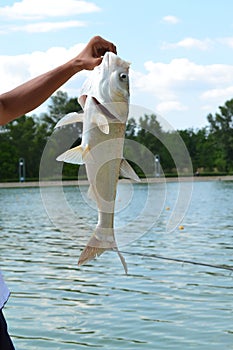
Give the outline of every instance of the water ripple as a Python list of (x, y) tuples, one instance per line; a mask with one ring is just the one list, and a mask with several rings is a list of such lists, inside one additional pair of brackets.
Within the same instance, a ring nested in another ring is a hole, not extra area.
[[(118, 257), (114, 252), (107, 252), (96, 260), (79, 268), (77, 262), (83, 245), (91, 233), (86, 226), (87, 221), (94, 223), (93, 212), (83, 211), (80, 199), (77, 224), (69, 226), (64, 218), (57, 213), (60, 225), (59, 229), (50, 222), (42, 205), (38, 189), (0, 189), (0, 197), (5, 205), (1, 207), (0, 227), (1, 241), (1, 263), (5, 278), (13, 293), (5, 309), (10, 331), (17, 350), (32, 350), (53, 349), (60, 350), (91, 349), (132, 350), (139, 349), (206, 350), (233, 349), (233, 301), (232, 275), (226, 271), (195, 265), (189, 265), (134, 255), (125, 255), (129, 270), (128, 276), (125, 275)], [(127, 251), (142, 254), (153, 254), (202, 262), (232, 266), (232, 230), (233, 224), (232, 205), (233, 183), (195, 183), (191, 205), (182, 223), (184, 231), (176, 230), (167, 234), (165, 228), (170, 213), (164, 209), (157, 223), (140, 239), (123, 248)], [(174, 204), (173, 187), (172, 183), (167, 186), (168, 195), (166, 205), (172, 208)], [(73, 206), (78, 195), (76, 190), (69, 200)], [(71, 187), (67, 191), (67, 197), (72, 191)], [(143, 229), (143, 221), (137, 229)], [(125, 214), (120, 213), (122, 221)], [(139, 187), (142, 194), (143, 187)]]

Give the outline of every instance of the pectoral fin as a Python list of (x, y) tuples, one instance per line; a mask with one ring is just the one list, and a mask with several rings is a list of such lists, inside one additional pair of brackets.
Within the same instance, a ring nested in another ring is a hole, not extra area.
[(55, 159), (58, 161), (62, 161), (67, 163), (76, 164), (84, 164), (85, 162), (85, 157), (86, 159), (89, 152), (89, 149), (88, 144), (84, 149), (81, 145), (76, 147), (75, 147), (63, 153)]
[(109, 124), (107, 119), (103, 114), (99, 113), (96, 113), (94, 117), (94, 121), (97, 125), (101, 131), (102, 132), (105, 134), (109, 134)]
[(141, 181), (140, 179), (128, 162), (124, 159), (122, 159), (120, 167), (120, 176), (127, 178), (129, 178), (135, 181), (139, 182)]
[(66, 125), (73, 124), (79, 122), (83, 122), (83, 119), (84, 113), (81, 113), (73, 112), (66, 115), (60, 120), (58, 122), (55, 126), (55, 128), (57, 128)]

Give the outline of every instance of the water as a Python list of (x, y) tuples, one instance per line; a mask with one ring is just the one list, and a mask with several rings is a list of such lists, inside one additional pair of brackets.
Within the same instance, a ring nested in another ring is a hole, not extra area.
[[(5, 308), (5, 313), (12, 338), (18, 350), (31, 350), (54, 349), (58, 350), (93, 349), (152, 349), (179, 349), (217, 350), (233, 349), (233, 277), (230, 272), (203, 266), (184, 264), (138, 256), (124, 255), (128, 265), (129, 273), (127, 277), (116, 254), (112, 252), (107, 252), (93, 262), (79, 268), (77, 262), (80, 252), (79, 231), (86, 237), (92, 234), (87, 227), (95, 224), (96, 216), (94, 210), (85, 210), (77, 190), (73, 187), (67, 187), (65, 193), (74, 206), (78, 203), (77, 214), (77, 225), (64, 225), (57, 228), (50, 220), (42, 204), (39, 188), (0, 189), (1, 209), (0, 227), (1, 239), (1, 266), (12, 294)], [(233, 182), (196, 182), (194, 186), (191, 203), (182, 223), (184, 230), (176, 229), (172, 232), (165, 232), (166, 223), (175, 204), (175, 193), (177, 185), (171, 182), (166, 185), (166, 193), (160, 215), (156, 219), (156, 224), (143, 236), (123, 247), (125, 251), (161, 255), (166, 257), (179, 258), (208, 263), (233, 266), (233, 214), (232, 210)], [(137, 184), (134, 191), (140, 196), (145, 196), (146, 186)], [(61, 210), (57, 216), (65, 220)], [(147, 217), (143, 219), (146, 226)], [(155, 192), (158, 185), (154, 184)]]

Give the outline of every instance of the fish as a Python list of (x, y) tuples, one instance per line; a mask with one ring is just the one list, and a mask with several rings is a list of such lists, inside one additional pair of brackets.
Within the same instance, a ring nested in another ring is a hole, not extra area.
[(140, 180), (138, 176), (123, 155), (126, 124), (128, 119), (130, 91), (129, 86), (129, 73), (130, 63), (124, 60), (117, 55), (111, 52), (106, 52), (100, 65), (94, 68), (89, 77), (83, 84), (78, 101), (84, 111), (81, 114), (76, 112), (70, 113), (64, 117), (57, 123), (56, 127), (58, 127), (77, 122), (83, 122), (83, 128), (81, 145), (72, 148), (66, 151), (57, 157), (57, 161), (61, 161), (74, 164), (85, 164), (87, 176), (89, 183), (88, 196), (97, 204), (98, 214), (98, 221), (94, 231), (82, 253), (79, 258), (78, 265), (82, 265), (99, 256), (104, 252), (108, 250), (116, 251), (123, 265), (126, 275), (127, 273), (127, 265), (124, 258), (118, 248), (114, 232), (114, 212), (118, 181), (120, 176), (139, 182)]

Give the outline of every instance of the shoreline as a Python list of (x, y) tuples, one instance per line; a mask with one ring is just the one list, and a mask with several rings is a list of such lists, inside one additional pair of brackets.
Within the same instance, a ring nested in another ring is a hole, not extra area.
[[(67, 180), (63, 181), (43, 181), (21, 182), (0, 182), (0, 188), (16, 188), (45, 187), (69, 186), (76, 186), (87, 185), (89, 184), (88, 180)], [(158, 178), (160, 177), (141, 179), (141, 183), (149, 183), (172, 182), (198, 182), (221, 181), (233, 181), (233, 175), (227, 175), (225, 176), (198, 176), (190, 177)], [(124, 179), (120, 179), (118, 183), (126, 183), (130, 182), (137, 183), (130, 180)]]

